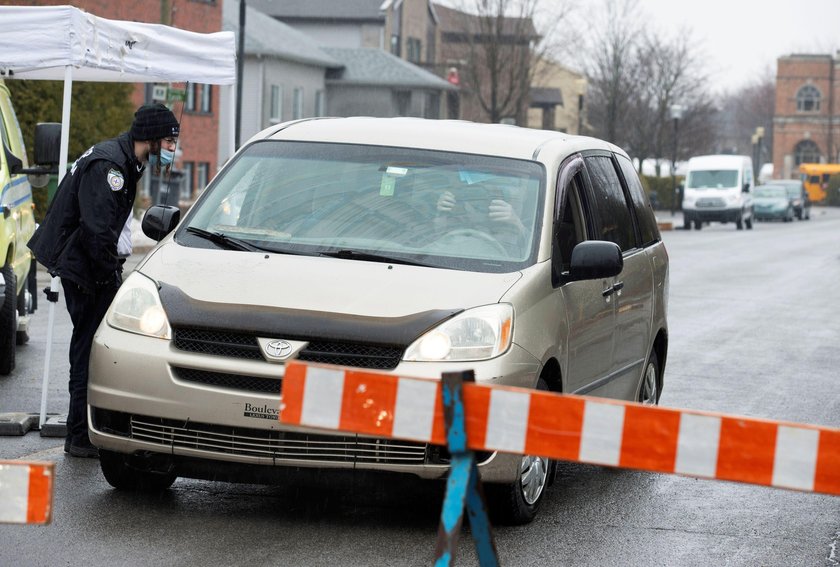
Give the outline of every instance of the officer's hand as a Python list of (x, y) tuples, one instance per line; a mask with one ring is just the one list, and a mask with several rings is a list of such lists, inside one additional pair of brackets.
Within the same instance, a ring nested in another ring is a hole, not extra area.
[(441, 194), (437, 202), (436, 207), (439, 212), (447, 213), (451, 212), (454, 208), (456, 204), (456, 200), (454, 194), (449, 191), (445, 191), (445, 192)]

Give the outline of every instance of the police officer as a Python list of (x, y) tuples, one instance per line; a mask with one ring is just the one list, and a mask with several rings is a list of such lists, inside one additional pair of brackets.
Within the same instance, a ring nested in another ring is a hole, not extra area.
[(69, 391), (70, 395), (65, 452), (77, 457), (98, 457), (98, 450), (89, 442), (87, 416), (87, 393), (89, 358), (94, 334), (122, 281), (122, 258), (118, 255), (117, 246), (120, 235), (132, 210), (137, 186), (147, 162), (158, 170), (172, 165), (180, 125), (173, 113), (162, 104), (146, 104), (136, 111), (130, 131), (95, 145), (78, 158), (60, 184), (43, 221), (28, 243), (36, 258), (52, 276), (61, 278), (67, 308), (74, 326), (69, 349), (70, 368)]

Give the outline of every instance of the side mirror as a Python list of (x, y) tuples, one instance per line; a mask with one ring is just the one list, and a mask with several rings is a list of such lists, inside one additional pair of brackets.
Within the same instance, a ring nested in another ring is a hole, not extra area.
[(623, 270), (623, 259), (621, 250), (616, 243), (604, 241), (585, 241), (576, 245), (572, 252), (569, 279), (573, 281), (599, 279), (618, 275)]
[(60, 149), (61, 127), (61, 123), (38, 123), (35, 128), (34, 163), (39, 165), (57, 167), (60, 161)]
[(160, 241), (176, 227), (180, 219), (180, 210), (178, 207), (162, 205), (154, 205), (146, 211), (142, 220), (142, 229), (145, 235), (156, 241)]
[(750, 185), (747, 183), (746, 183), (743, 185), (742, 192), (747, 193), (748, 193), (750, 189)]

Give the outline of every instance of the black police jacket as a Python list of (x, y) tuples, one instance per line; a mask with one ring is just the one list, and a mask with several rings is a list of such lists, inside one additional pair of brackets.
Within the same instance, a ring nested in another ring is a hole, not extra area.
[(28, 243), (37, 260), (46, 267), (50, 274), (74, 282), (89, 293), (98, 285), (116, 285), (122, 268), (117, 252), (117, 244), (120, 233), (132, 209), (138, 183), (144, 169), (134, 154), (134, 141), (127, 132), (116, 138), (104, 141), (90, 148), (76, 161), (60, 183), (43, 221)]

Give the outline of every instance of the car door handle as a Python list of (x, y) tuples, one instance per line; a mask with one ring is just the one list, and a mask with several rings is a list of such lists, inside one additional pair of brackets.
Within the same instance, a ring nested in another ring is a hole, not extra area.
[(624, 282), (617, 282), (606, 289), (602, 291), (602, 296), (607, 297), (611, 295), (616, 292), (620, 291), (624, 286)]

